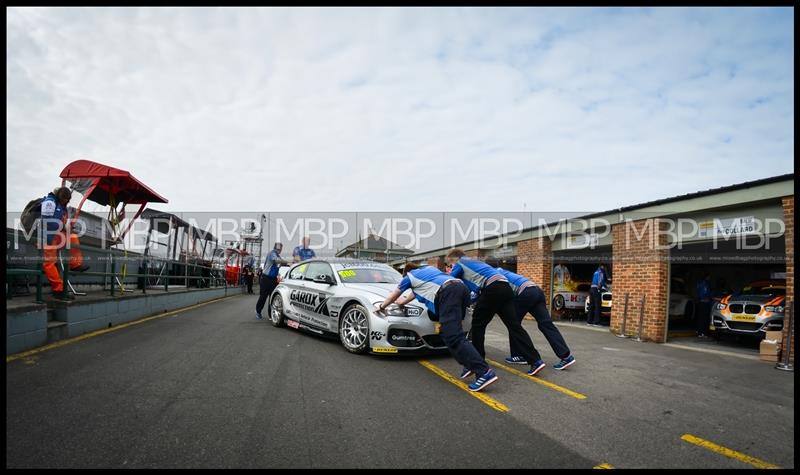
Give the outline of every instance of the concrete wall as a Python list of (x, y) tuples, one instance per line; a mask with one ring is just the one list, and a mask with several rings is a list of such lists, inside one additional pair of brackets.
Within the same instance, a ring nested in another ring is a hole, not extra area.
[(47, 341), (47, 336), (48, 318), (46, 305), (33, 305), (19, 312), (11, 313), (7, 313), (6, 317), (7, 323), (7, 355), (44, 345)]
[[(53, 309), (54, 320), (67, 323), (66, 330), (59, 333), (64, 337), (71, 337), (121, 324), (149, 316), (174, 310), (230, 295), (242, 294), (243, 289), (239, 287), (223, 288), (170, 292), (166, 293), (113, 298), (85, 303), (78, 301)], [(16, 353), (43, 345), (47, 342), (47, 310), (43, 305), (41, 310), (7, 315), (7, 354)]]

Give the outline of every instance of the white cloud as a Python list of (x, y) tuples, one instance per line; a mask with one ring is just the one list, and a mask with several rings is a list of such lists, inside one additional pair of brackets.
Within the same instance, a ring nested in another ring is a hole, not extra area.
[[(169, 199), (171, 210), (341, 210), (517, 210), (577, 210), (596, 211), (793, 171), (793, 9), (436, 9), (240, 9), (44, 9), (12, 8), (7, 11), (7, 206), (13, 211), (58, 184), (58, 172), (73, 159), (84, 158), (127, 169)], [(626, 186), (610, 186), (623, 178)]]

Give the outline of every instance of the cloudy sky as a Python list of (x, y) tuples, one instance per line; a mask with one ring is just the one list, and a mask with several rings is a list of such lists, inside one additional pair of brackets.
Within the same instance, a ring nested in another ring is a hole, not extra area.
[(59, 185), (58, 173), (72, 160), (84, 158), (128, 170), (171, 201), (165, 209), (179, 211), (598, 211), (794, 171), (794, 37), (793, 8), (632, 9), (536, 8), (209, 9), (11, 8), (7, 12), (7, 209), (20, 211), (26, 202)]

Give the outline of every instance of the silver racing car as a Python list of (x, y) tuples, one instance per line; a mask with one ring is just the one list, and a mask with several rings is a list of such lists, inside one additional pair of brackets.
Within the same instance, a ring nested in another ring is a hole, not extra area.
[[(431, 318), (425, 306), (415, 300), (405, 306), (391, 305), (386, 309), (386, 315), (375, 313), (374, 304), (381, 302), (395, 289), (402, 278), (401, 274), (388, 265), (365, 260), (341, 259), (312, 259), (293, 265), (269, 298), (271, 324), (277, 327), (286, 326), (297, 329), (302, 329), (322, 335), (337, 335), (346, 350), (353, 353), (396, 353), (423, 350), (447, 350), (439, 332), (439, 324)], [(464, 324), (465, 331), (470, 328), (472, 312), (468, 312)]]

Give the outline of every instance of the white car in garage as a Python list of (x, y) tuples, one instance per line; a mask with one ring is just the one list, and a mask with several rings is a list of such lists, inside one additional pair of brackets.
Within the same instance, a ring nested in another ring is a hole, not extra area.
[(680, 278), (673, 278), (670, 280), (669, 311), (670, 318), (682, 318), (690, 320), (694, 318), (695, 308), (694, 302), (687, 292), (685, 281)]
[(588, 298), (591, 285), (589, 282), (582, 282), (570, 281), (562, 286), (555, 287), (553, 292), (552, 307), (553, 311), (559, 314), (573, 312), (578, 312), (584, 309), (586, 299)]

